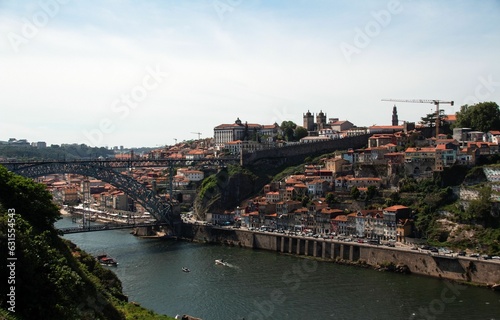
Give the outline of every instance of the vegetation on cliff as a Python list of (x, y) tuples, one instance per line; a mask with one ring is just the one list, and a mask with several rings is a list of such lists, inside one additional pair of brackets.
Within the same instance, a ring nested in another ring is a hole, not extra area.
[(232, 210), (244, 199), (259, 191), (258, 177), (249, 170), (239, 166), (232, 165), (222, 169), (218, 172), (205, 178), (202, 182), (198, 190), (198, 194), (195, 200), (194, 205), (195, 211), (200, 219), (204, 219), (207, 212), (223, 212), (226, 210)]
[[(14, 175), (0, 165), (0, 245), (3, 257), (16, 257), (10, 268), (3, 262), (0, 271), (0, 277), (10, 284), (0, 286), (0, 317), (8, 319), (154, 319), (154, 314), (138, 306), (127, 303), (127, 297), (123, 295), (120, 281), (113, 272), (104, 268), (92, 257), (79, 249), (73, 244), (59, 237), (52, 224), (59, 218), (59, 209), (52, 203), (50, 193), (41, 185), (35, 183), (29, 179)], [(172, 319), (160, 315), (158, 319)]]

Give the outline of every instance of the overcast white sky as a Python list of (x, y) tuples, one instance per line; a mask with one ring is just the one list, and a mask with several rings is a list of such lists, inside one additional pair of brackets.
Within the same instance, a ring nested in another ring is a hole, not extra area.
[[(238, 116), (243, 122), (268, 124), (290, 120), (302, 125), (302, 113), (324, 111), (328, 116), (350, 121), (359, 126), (390, 124), (393, 103), (381, 102), (381, 98), (455, 100), (456, 106), (442, 105), (447, 113), (455, 113), (461, 104), (482, 101), (500, 102), (500, 0), (466, 1), (438, 1), (430, 0), (396, 1), (306, 0), (300, 1), (224, 0), (104, 1), (50, 0), (34, 1), (0, 0), (0, 141), (13, 138), (52, 143), (83, 143), (101, 146), (158, 146), (198, 137), (193, 132), (201, 132), (202, 137), (213, 137), (213, 128), (222, 123), (232, 123)], [(400, 120), (417, 121), (435, 108), (430, 104), (397, 103)]]

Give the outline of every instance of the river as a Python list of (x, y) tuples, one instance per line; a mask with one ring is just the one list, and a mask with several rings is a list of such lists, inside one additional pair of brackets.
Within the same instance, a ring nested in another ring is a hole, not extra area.
[[(119, 266), (112, 269), (122, 281), (124, 292), (130, 299), (156, 312), (169, 315), (188, 314), (207, 320), (306, 319), (454, 319), (500, 319), (500, 294), (484, 288), (469, 287), (426, 277), (378, 272), (374, 270), (317, 261), (270, 252), (224, 246), (200, 244), (181, 241), (150, 239), (141, 239), (130, 235), (130, 229), (74, 234), (64, 236), (92, 255), (105, 253), (118, 260)], [(56, 226), (74, 226), (70, 217), (64, 217)], [(214, 259), (223, 259), (230, 263), (228, 267), (215, 265)], [(183, 272), (181, 267), (188, 267), (192, 272)]]

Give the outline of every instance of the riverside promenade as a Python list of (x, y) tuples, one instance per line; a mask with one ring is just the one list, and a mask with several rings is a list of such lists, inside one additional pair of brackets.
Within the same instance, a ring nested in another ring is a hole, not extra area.
[(195, 224), (183, 224), (182, 229), (183, 238), (197, 242), (216, 243), (247, 248), (266, 250), (286, 254), (316, 258), (322, 260), (364, 266), (377, 267), (390, 265), (403, 267), (413, 274), (429, 276), (483, 286), (492, 286), (500, 284), (500, 261), (432, 253), (428, 251), (421, 251), (363, 243), (289, 235), (277, 233), (253, 231)]

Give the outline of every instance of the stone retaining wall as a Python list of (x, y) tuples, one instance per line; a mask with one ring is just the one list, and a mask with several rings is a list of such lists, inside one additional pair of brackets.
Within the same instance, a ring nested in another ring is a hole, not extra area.
[(487, 285), (500, 284), (500, 263), (490, 260), (475, 259), (467, 257), (454, 257), (439, 255), (432, 255), (427, 252), (385, 247), (358, 243), (306, 238), (260, 232), (252, 232), (245, 230), (218, 228), (201, 225), (182, 225), (183, 237), (195, 241), (231, 245), (249, 248), (266, 250), (283, 253), (309, 256), (334, 261), (340, 260), (352, 263), (361, 263), (375, 267), (390, 264), (407, 266), (411, 273), (458, 281), (463, 281), (481, 285)]

